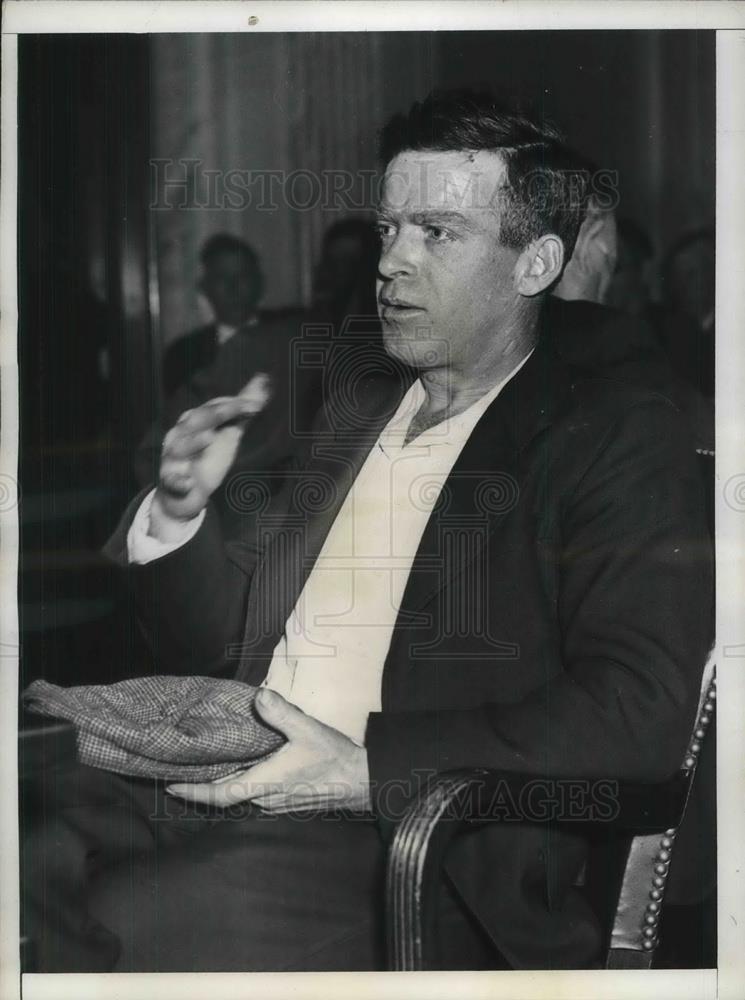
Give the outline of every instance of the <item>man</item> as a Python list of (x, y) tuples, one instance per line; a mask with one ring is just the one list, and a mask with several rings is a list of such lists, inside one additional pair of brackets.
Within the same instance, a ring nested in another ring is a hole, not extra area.
[(311, 311), (318, 320), (326, 319), (334, 328), (341, 328), (350, 316), (364, 316), (377, 321), (377, 312), (374, 294), (379, 246), (373, 225), (366, 219), (350, 217), (334, 223), (326, 231), (323, 236), (321, 257), (316, 268)]
[(592, 194), (588, 197), (586, 213), (579, 230), (574, 250), (564, 269), (560, 280), (551, 294), (566, 301), (588, 301), (602, 304), (608, 301), (609, 293), (617, 263), (618, 251), (618, 230), (614, 210), (604, 207), (596, 196)]
[(716, 261), (714, 226), (685, 231), (669, 249), (662, 263), (661, 271), (663, 303), (656, 316), (660, 339), (676, 371), (707, 398), (713, 400), (714, 390), (715, 275)]
[[(642, 285), (640, 263), (635, 286), (632, 280), (633, 260), (644, 261), (652, 252), (646, 236), (632, 224), (623, 220), (616, 222), (614, 210), (601, 207), (596, 197), (591, 194), (572, 255), (546, 303), (544, 322), (552, 328), (556, 347), (563, 359), (584, 370), (602, 370), (605, 375), (661, 393), (671, 399), (686, 418), (698, 453), (714, 455), (714, 421), (712, 405), (674, 370), (663, 349), (657, 328), (666, 310), (651, 306), (640, 292)], [(677, 323), (667, 324), (680, 331), (685, 324), (678, 315)], [(625, 302), (619, 297), (622, 286), (628, 294)], [(677, 319), (668, 315), (666, 321)]]
[(608, 291), (607, 302), (613, 307), (635, 316), (646, 316), (651, 300), (652, 271), (654, 260), (654, 251), (651, 241), (643, 229), (632, 220), (627, 218), (620, 218), (617, 223), (617, 239), (618, 249), (616, 265)]
[[(674, 406), (665, 397), (609, 379), (583, 376), (559, 358), (541, 321), (541, 304), (571, 253), (584, 208), (586, 183), (554, 130), (499, 109), (487, 96), (435, 95), (389, 124), (384, 134), (385, 177), (380, 210), (379, 304), (387, 353), (420, 372), (411, 385), (370, 378), (325, 409), (302, 481), (316, 493), (285, 495), (282, 522), (268, 517), (262, 554), (240, 543), (224, 548), (209, 497), (228, 472), (244, 421), (262, 405), (262, 386), (184, 414), (166, 439), (156, 490), (134, 501), (108, 551), (130, 569), (144, 626), (158, 646), (164, 673), (236, 669), (236, 677), (265, 687), (257, 704), (263, 718), (288, 738), (281, 751), (245, 772), (215, 783), (171, 786), (166, 797), (89, 775), (53, 826), (57, 851), (47, 881), (44, 945), (51, 965), (97, 967), (142, 970), (368, 969), (380, 967), (380, 901), (384, 839), (429, 775), (453, 768), (479, 765), (556, 778), (664, 779), (677, 770), (685, 749), (710, 636), (711, 570), (693, 452)], [(493, 824), (458, 840), (449, 856), (440, 895), (443, 965), (540, 968), (590, 966), (598, 960), (601, 934), (595, 917), (574, 884), (586, 854), (582, 837), (523, 824)], [(90, 914), (81, 904), (84, 862), (95, 849), (111, 861), (111, 838), (117, 838), (121, 867), (103, 870), (88, 891)], [(118, 819), (105, 826), (95, 798), (118, 803)], [(213, 809), (206, 825), (190, 809)]]
[(167, 397), (186, 384), (199, 372), (213, 364), (220, 347), (229, 341), (241, 328), (257, 326), (258, 320), (258, 307), (264, 288), (264, 279), (257, 254), (246, 242), (229, 234), (220, 233), (212, 236), (204, 244), (200, 253), (201, 273), (198, 286), (213, 312), (213, 322), (181, 337), (168, 347), (163, 360), (163, 388)]
[(300, 319), (258, 311), (264, 288), (264, 279), (257, 254), (247, 243), (228, 234), (217, 234), (207, 240), (200, 255), (202, 270), (199, 286), (214, 312), (214, 322), (179, 339), (167, 349), (163, 366), (164, 404), (162, 416), (148, 431), (135, 456), (135, 473), (140, 486), (155, 482), (164, 433), (184, 411), (198, 406), (215, 397), (237, 394), (258, 371), (268, 375), (272, 384), (272, 400), (244, 433), (231, 475), (232, 482), (223, 483), (213, 499), (228, 538), (236, 533), (248, 510), (240, 501), (240, 478), (243, 473), (252, 474), (272, 493), (276, 491), (291, 460), (297, 434), (308, 429), (321, 400), (321, 373), (308, 367), (295, 370), (294, 345), (301, 337)]

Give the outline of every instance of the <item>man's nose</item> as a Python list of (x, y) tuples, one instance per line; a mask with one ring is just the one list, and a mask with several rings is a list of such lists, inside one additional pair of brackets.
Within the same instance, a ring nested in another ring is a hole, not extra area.
[(415, 240), (413, 236), (400, 230), (391, 241), (382, 247), (378, 268), (380, 273), (383, 278), (390, 280), (403, 275), (413, 275), (417, 269), (417, 256), (418, 252)]

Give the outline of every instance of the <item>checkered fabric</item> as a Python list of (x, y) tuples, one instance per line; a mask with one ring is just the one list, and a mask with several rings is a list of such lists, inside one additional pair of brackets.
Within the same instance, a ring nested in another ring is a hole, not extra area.
[(258, 688), (238, 681), (207, 677), (151, 676), (135, 678), (109, 685), (94, 685), (65, 688), (40, 680), (33, 682), (23, 694), (24, 706), (31, 711), (68, 720), (76, 725), (78, 754), (81, 762), (94, 767), (134, 776), (171, 780), (202, 781), (215, 779), (249, 766), (273, 752), (285, 741), (282, 735), (262, 722), (253, 705)]

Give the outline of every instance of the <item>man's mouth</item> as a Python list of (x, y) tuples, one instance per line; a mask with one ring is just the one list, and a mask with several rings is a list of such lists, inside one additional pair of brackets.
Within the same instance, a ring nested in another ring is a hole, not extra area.
[(420, 314), (425, 310), (416, 304), (397, 298), (384, 297), (380, 299), (382, 319), (400, 319)]

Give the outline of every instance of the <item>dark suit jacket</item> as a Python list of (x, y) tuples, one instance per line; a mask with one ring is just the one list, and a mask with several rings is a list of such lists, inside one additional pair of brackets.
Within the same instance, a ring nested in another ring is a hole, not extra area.
[(196, 329), (176, 340), (166, 348), (163, 360), (163, 387), (166, 397), (170, 396), (178, 389), (189, 381), (195, 374), (213, 363), (218, 353), (218, 342), (216, 325), (212, 323)]
[[(452, 470), (423, 536), (406, 589), (383, 672), (381, 712), (370, 714), (366, 739), (375, 806), (384, 834), (416, 793), (419, 780), (435, 771), (478, 765), (557, 778), (665, 779), (679, 767), (691, 726), (712, 624), (711, 552), (704, 523), (702, 491), (691, 445), (677, 410), (665, 396), (607, 378), (589, 376), (560, 360), (546, 333), (532, 356), (481, 418)], [(262, 536), (224, 547), (213, 512), (190, 543), (158, 562), (131, 569), (141, 616), (166, 672), (228, 671), (254, 684), (263, 680), (278, 637), (351, 482), (379, 432), (399, 401), (403, 386), (370, 378), (350, 407), (328, 406), (303, 469), (262, 518)], [(516, 967), (581, 967), (597, 958), (599, 925), (572, 884), (584, 857), (585, 843), (579, 835), (508, 822), (479, 829), (456, 841), (446, 868), (462, 900)], [(123, 561), (126, 532), (136, 501), (109, 546), (111, 556)]]

